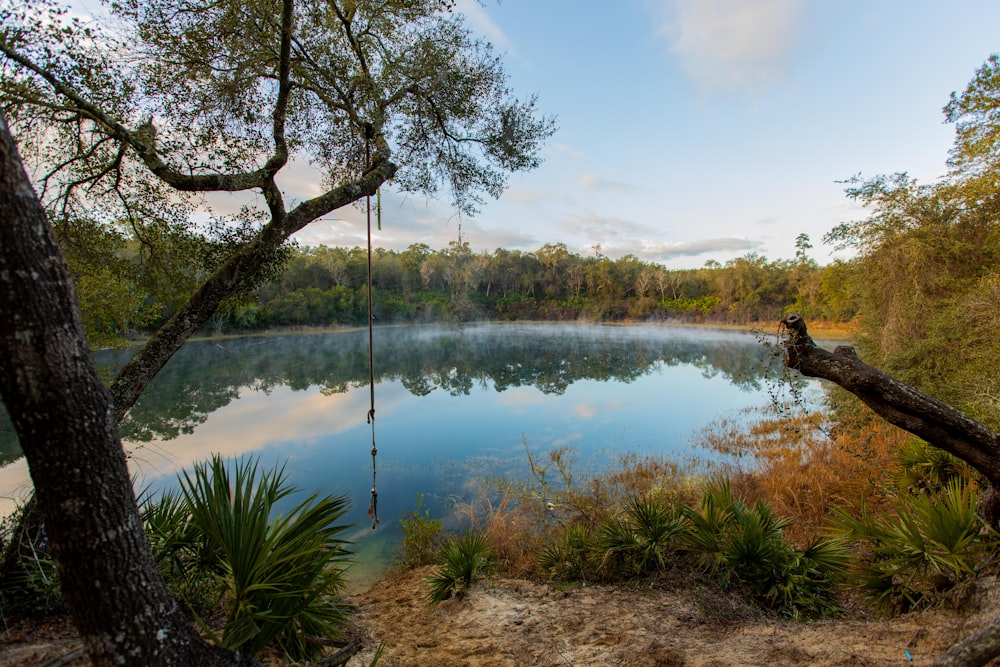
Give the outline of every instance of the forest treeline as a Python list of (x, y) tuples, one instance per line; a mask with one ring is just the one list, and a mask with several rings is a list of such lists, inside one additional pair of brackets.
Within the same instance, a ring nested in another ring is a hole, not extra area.
[[(452, 242), (447, 249), (435, 250), (418, 243), (401, 252), (379, 249), (372, 256), (373, 310), (377, 322), (412, 322), (462, 320), (560, 320), (621, 321), (673, 320), (743, 324), (780, 318), (790, 307), (815, 319), (846, 321), (855, 315), (840, 263), (821, 268), (805, 254), (808, 238), (800, 237), (800, 253), (792, 260), (771, 260), (753, 253), (721, 265), (713, 261), (701, 269), (673, 270), (628, 255), (615, 260), (599, 254), (586, 257), (571, 252), (564, 244), (548, 244), (534, 252), (498, 249), (491, 253), (471, 251), (467, 242)], [(362, 324), (367, 316), (366, 255), (365, 249), (320, 247), (295, 249), (281, 277), (258, 287), (253, 299), (223, 313), (220, 325), (247, 328), (298, 325)]]
[[(466, 242), (453, 241), (447, 248), (436, 250), (424, 244), (415, 244), (402, 251), (376, 249), (372, 255), (373, 309), (376, 322), (383, 324), (491, 320), (593, 321), (598, 322), (653, 321), (741, 324), (776, 321), (792, 309), (814, 320), (845, 322), (857, 315), (857, 299), (849, 282), (850, 265), (839, 261), (823, 267), (807, 256), (810, 240), (803, 234), (798, 238), (796, 258), (774, 260), (752, 253), (721, 264), (713, 261), (698, 269), (673, 269), (629, 255), (614, 260), (599, 253), (585, 257), (570, 251), (564, 244), (548, 244), (533, 252), (503, 249), (476, 254)], [(365, 324), (368, 310), (366, 249), (321, 246), (288, 248), (282, 271), (273, 271), (238, 298), (221, 307), (208, 326), (215, 331), (241, 331), (300, 326), (352, 326)], [(171, 300), (164, 290), (182, 290), (187, 276), (159, 278), (149, 258), (123, 244), (118, 254), (123, 264), (117, 270), (104, 264), (89, 270), (97, 279), (97, 289), (88, 289), (88, 269), (78, 256), (76, 265), (82, 299), (95, 296), (84, 310), (92, 334), (107, 340), (159, 324), (172, 314)], [(189, 264), (186, 273), (198, 273), (198, 268)], [(121, 288), (109, 299), (109, 287)], [(199, 253), (210, 255), (207, 245)]]

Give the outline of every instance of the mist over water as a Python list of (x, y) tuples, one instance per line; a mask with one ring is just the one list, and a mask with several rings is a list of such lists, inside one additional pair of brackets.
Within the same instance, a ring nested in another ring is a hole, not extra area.
[[(471, 484), (488, 476), (527, 477), (526, 445), (537, 455), (557, 447), (571, 447), (577, 476), (607, 468), (623, 454), (661, 454), (681, 463), (709, 454), (696, 448), (695, 433), (713, 421), (768, 402), (767, 380), (780, 366), (753, 335), (740, 332), (656, 326), (609, 326), (562, 324), (483, 324), (458, 326), (376, 328), (374, 338), (377, 471), (381, 525), (373, 535), (366, 515), (372, 482), (372, 427), (366, 422), (370, 403), (367, 331), (222, 339), (188, 343), (162, 370), (121, 425), (133, 472), (153, 492), (176, 484), (176, 473), (214, 454), (259, 456), (263, 465), (284, 462), (291, 482), (305, 490), (348, 494), (354, 503), (348, 520), (359, 526), (353, 536), (365, 562), (384, 565), (397, 538), (401, 512), (413, 509), (419, 493), (434, 515), (447, 514), (449, 501), (469, 493)], [(0, 470), (0, 495), (9, 496), (28, 484), (23, 461)], [(18, 452), (9, 423), (0, 428), (0, 448), (10, 461)], [(128, 352), (104, 353), (97, 362), (113, 366), (125, 362)]]

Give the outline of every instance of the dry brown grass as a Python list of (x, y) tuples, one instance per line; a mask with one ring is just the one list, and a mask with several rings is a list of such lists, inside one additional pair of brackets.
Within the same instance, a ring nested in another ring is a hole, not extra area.
[(734, 491), (749, 501), (764, 500), (778, 513), (793, 518), (794, 522), (786, 532), (788, 537), (798, 543), (807, 542), (824, 531), (831, 507), (838, 505), (856, 507), (863, 502), (870, 507), (882, 504), (897, 475), (895, 453), (909, 436), (898, 429), (880, 421), (873, 421), (849, 429), (841, 428), (831, 433), (824, 428), (820, 414), (775, 418), (762, 418), (745, 423), (723, 422), (703, 433), (704, 443), (713, 450), (725, 455), (730, 461), (721, 465), (723, 471), (729, 475)]

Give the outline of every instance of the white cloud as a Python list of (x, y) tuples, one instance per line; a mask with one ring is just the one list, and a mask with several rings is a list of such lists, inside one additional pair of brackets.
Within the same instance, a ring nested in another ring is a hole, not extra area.
[(665, 259), (680, 257), (695, 256), (718, 252), (730, 253), (749, 252), (762, 246), (761, 242), (739, 237), (726, 237), (722, 238), (703, 239), (686, 242), (653, 244), (645, 242), (635, 254), (638, 256)]
[(456, 11), (465, 16), (469, 27), (477, 33), (483, 36), (501, 52), (510, 53), (514, 51), (512, 42), (503, 30), (492, 20), (483, 6), (476, 0), (456, 0)]
[(627, 192), (636, 189), (633, 185), (620, 181), (605, 179), (592, 172), (581, 175), (577, 180), (577, 186), (584, 190), (597, 191), (605, 191), (619, 193)]
[(670, 52), (675, 54), (686, 74), (707, 92), (732, 92), (751, 93), (771, 85), (782, 78), (795, 46), (801, 11), (801, 0), (661, 0), (659, 7), (662, 12), (661, 32), (670, 42)]
[(597, 243), (605, 245), (613, 244), (615, 239), (632, 237), (649, 233), (650, 229), (646, 226), (619, 218), (590, 213), (583, 215), (568, 215), (559, 223), (559, 227), (568, 233), (586, 236), (590, 244)]

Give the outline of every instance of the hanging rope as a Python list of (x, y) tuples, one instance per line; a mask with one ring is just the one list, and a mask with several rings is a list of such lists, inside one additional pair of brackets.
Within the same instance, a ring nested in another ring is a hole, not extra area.
[[(374, 319), (373, 310), (372, 265), (372, 253), (371, 195), (366, 197), (367, 207), (367, 278), (368, 312), (369, 375), (370, 397), (370, 407), (367, 420), (371, 426), (372, 442), (371, 448), (372, 464), (372, 479), (371, 496), (368, 515), (372, 522), (372, 530), (375, 530), (379, 522), (377, 510), (378, 495), (376, 481), (376, 464), (377, 450), (375, 436), (375, 384), (374, 361), (373, 326)], [(370, 143), (372, 139), (373, 129), (369, 123), (365, 125), (366, 142), (366, 163), (370, 161)], [(381, 225), (380, 189), (379, 189), (378, 208), (378, 226), (380, 231)]]

